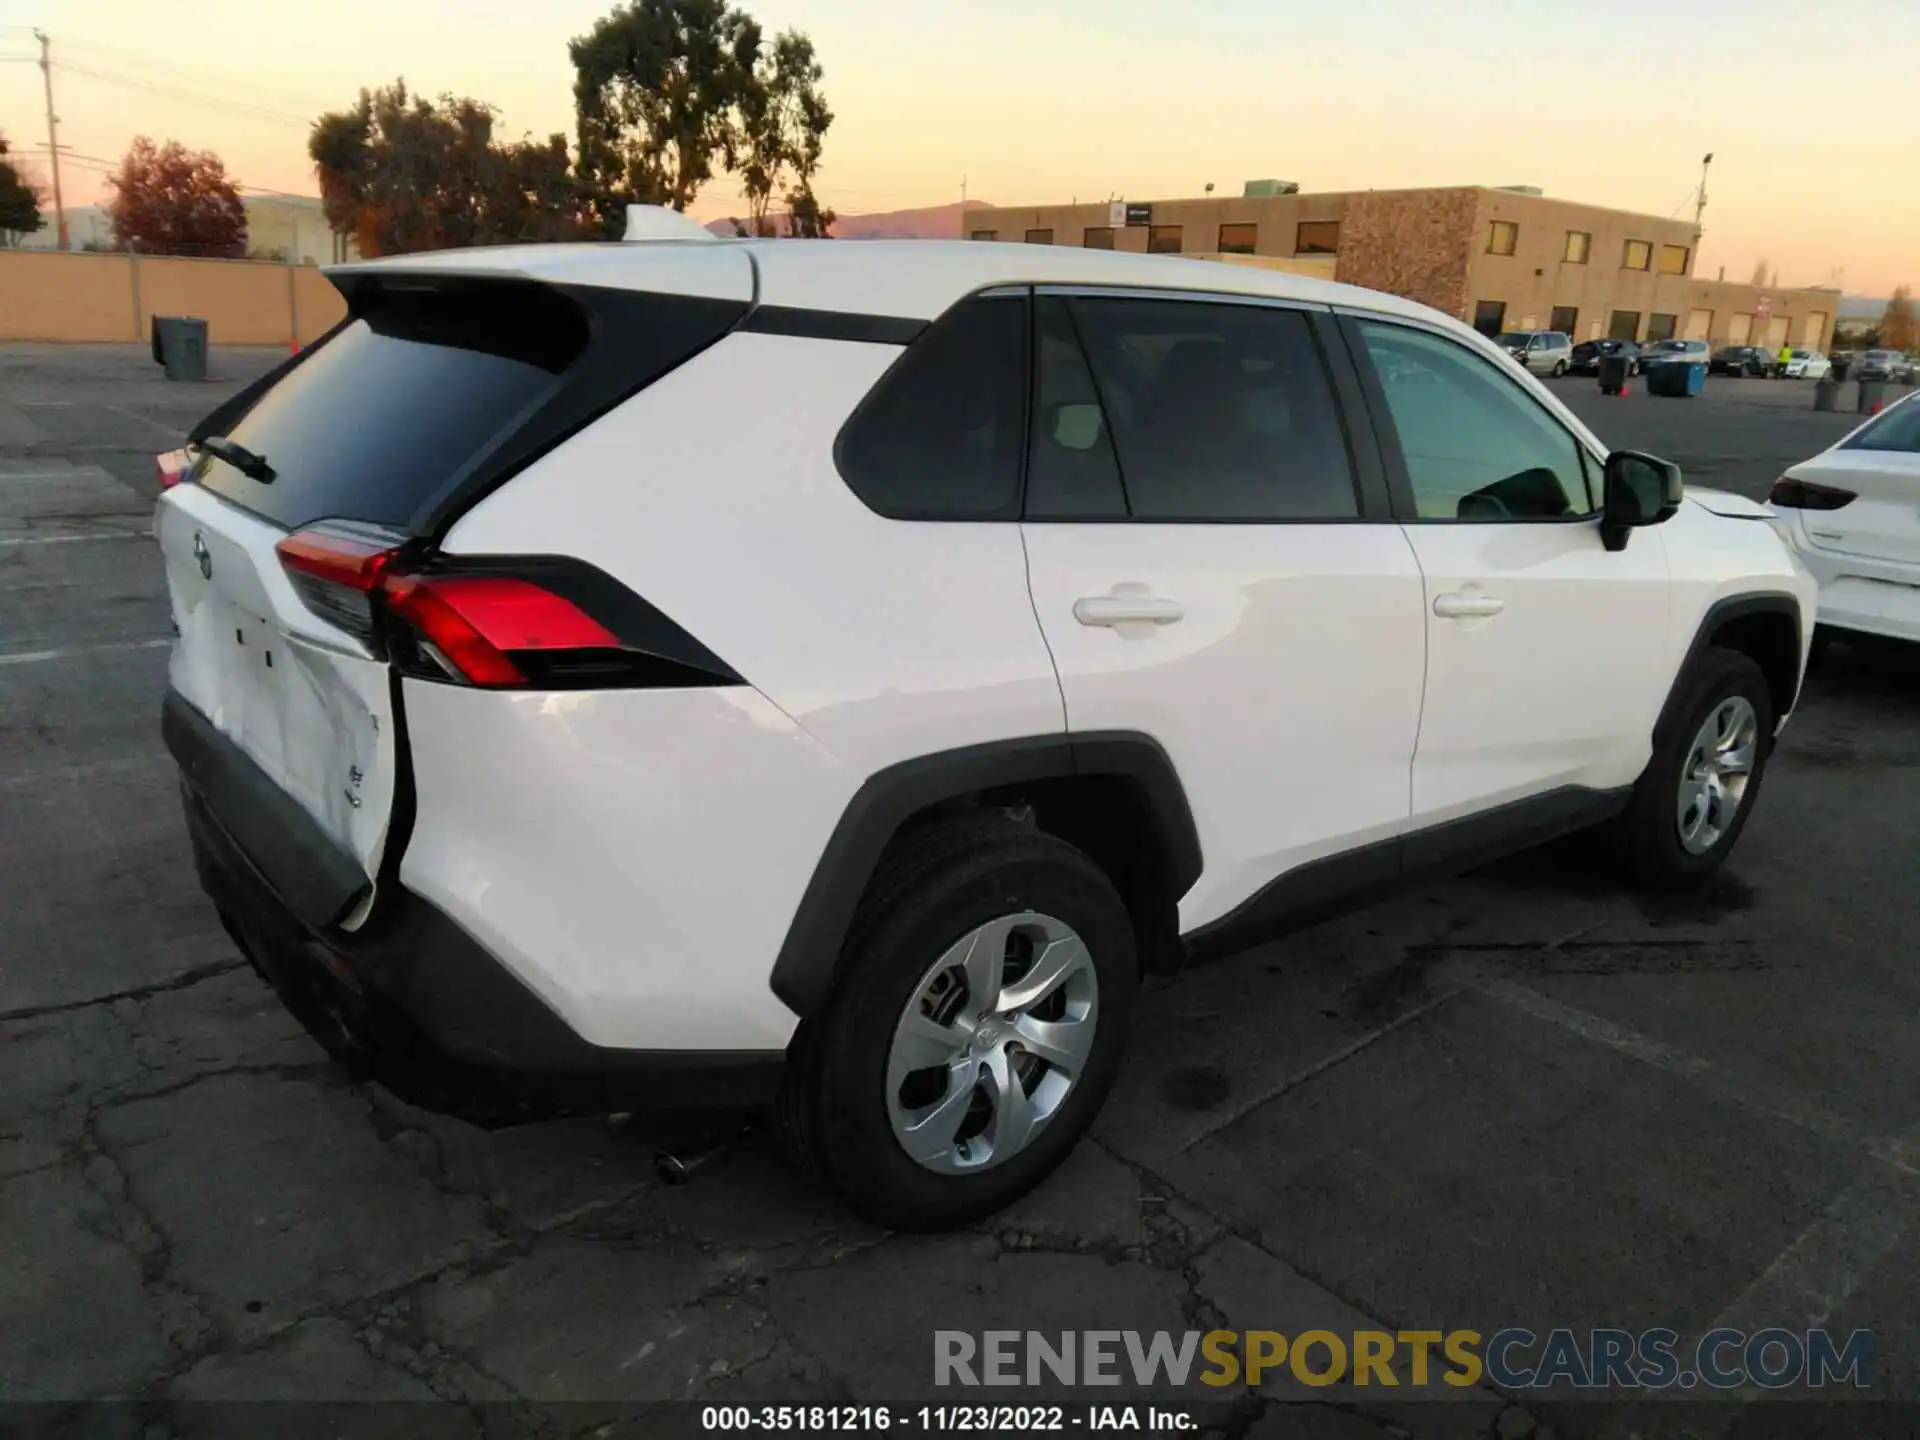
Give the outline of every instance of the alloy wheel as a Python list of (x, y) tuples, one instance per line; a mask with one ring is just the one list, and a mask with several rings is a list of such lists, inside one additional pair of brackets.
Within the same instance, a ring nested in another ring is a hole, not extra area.
[(971, 1173), (1002, 1164), (1025, 1149), (1059, 1111), (1082, 1076), (1092, 1052), (1098, 1016), (1098, 982), (1092, 956), (1077, 932), (1058, 918), (1030, 911), (999, 916), (956, 940), (923, 974), (898, 1021), (887, 1061), (885, 1080), (889, 1121), (900, 1146), (922, 1167), (943, 1174)]
[(1689, 854), (1704, 854), (1718, 844), (1732, 826), (1753, 777), (1759, 742), (1758, 718), (1753, 705), (1744, 696), (1732, 696), (1715, 705), (1696, 734), (1684, 760), (1678, 790), (1677, 823), (1680, 844)]

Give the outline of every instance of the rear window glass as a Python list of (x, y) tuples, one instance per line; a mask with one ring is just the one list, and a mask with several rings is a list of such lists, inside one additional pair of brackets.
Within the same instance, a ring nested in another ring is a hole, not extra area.
[(1845, 443), (1843, 448), (1877, 451), (1920, 453), (1920, 402), (1908, 399), (1887, 412)]
[(365, 302), (354, 319), (263, 396), (229, 431), (227, 438), (264, 458), (275, 474), (269, 484), (249, 477), (221, 461), (205, 460), (198, 478), (209, 489), (290, 530), (327, 518), (348, 518), (405, 528), (425, 501), (468, 465), (522, 425), (531, 411), (549, 397), (588, 339), (587, 318), (571, 300), (541, 286), (483, 284), (381, 292)]

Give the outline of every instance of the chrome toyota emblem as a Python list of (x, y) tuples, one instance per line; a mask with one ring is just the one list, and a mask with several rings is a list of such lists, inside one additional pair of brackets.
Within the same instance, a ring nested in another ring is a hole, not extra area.
[(210, 552), (202, 534), (197, 532), (193, 540), (192, 552), (204, 579), (210, 580), (213, 568)]

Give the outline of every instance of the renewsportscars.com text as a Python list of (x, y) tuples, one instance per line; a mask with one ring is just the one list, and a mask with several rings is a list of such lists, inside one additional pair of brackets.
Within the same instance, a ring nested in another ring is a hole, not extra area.
[(1486, 1381), (1506, 1390), (1572, 1389), (1777, 1389), (1795, 1385), (1871, 1387), (1872, 1336), (1860, 1329), (1841, 1337), (1822, 1329), (1715, 1329), (1691, 1342), (1672, 1329), (1556, 1328), (1540, 1332), (1511, 1326), (1488, 1335), (1472, 1330), (1244, 1331), (934, 1332), (934, 1384), (943, 1387), (1068, 1385), (1160, 1387), (1257, 1385), (1284, 1376), (1306, 1386), (1471, 1387)]

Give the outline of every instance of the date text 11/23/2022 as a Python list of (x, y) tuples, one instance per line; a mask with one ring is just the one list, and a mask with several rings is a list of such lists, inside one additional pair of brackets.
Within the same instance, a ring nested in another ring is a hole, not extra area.
[(703, 1406), (700, 1429), (710, 1432), (908, 1432), (1004, 1434), (1129, 1431), (1175, 1433), (1196, 1430), (1199, 1422), (1184, 1409), (1147, 1405), (1021, 1405), (959, 1404), (930, 1406), (833, 1405)]

